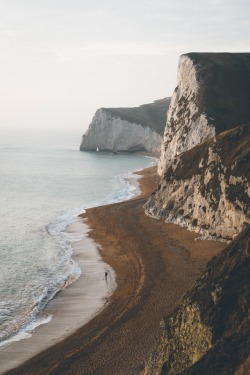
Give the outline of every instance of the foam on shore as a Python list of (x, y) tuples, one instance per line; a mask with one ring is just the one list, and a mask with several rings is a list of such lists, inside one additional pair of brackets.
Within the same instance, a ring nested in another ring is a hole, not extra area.
[[(108, 301), (109, 297), (116, 288), (115, 273), (109, 265), (103, 262), (98, 250), (98, 244), (88, 237), (89, 228), (82, 218), (77, 217), (74, 222), (68, 225), (66, 232), (73, 249), (73, 261), (81, 268), (81, 273), (76, 281), (61, 291), (50, 301), (37, 320), (32, 322), (14, 337), (6, 341), (4, 346), (0, 349), (0, 362), (1, 364), (0, 375), (13, 368), (14, 368), (73, 333), (80, 327), (84, 325), (89, 321), (103, 309)], [(119, 195), (113, 197), (112, 201), (101, 202), (107, 204), (120, 202), (136, 196), (140, 194), (139, 180), (140, 176), (131, 172), (127, 175), (117, 176), (118, 179), (122, 179), (126, 182), (124, 188)], [(108, 278), (105, 280), (105, 271), (108, 271)], [(155, 157), (152, 164), (155, 164)], [(91, 206), (98, 206), (96, 203)]]
[[(66, 229), (70, 233), (78, 233), (82, 234), (83, 239), (73, 244), (74, 259), (82, 269), (82, 273), (78, 279), (67, 288), (61, 291), (48, 305), (44, 310), (41, 318), (46, 324), (38, 326), (31, 336), (27, 334), (28, 339), (15, 342), (11, 342), (1, 349), (0, 356), (1, 370), (1, 374), (12, 368), (16, 367), (25, 361), (56, 343), (59, 342), (85, 324), (94, 316), (101, 311), (107, 302), (108, 297), (111, 295), (116, 285), (114, 271), (107, 264), (102, 261), (98, 251), (97, 245), (87, 236), (89, 229), (80, 217)], [(108, 277), (105, 281), (105, 271), (108, 270)], [(19, 338), (25, 338), (25, 335)], [(49, 318), (53, 315), (53, 319)]]

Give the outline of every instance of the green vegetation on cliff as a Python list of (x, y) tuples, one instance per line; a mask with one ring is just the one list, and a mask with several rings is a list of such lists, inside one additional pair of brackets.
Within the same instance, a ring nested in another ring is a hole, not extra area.
[(218, 256), (210, 261), (205, 272), (183, 299), (179, 307), (169, 316), (162, 321), (162, 334), (154, 351), (146, 365), (144, 375), (250, 375), (250, 321), (249, 317), (250, 301), (250, 126), (250, 53), (189, 53), (181, 57), (179, 67), (179, 83), (172, 97), (163, 142), (159, 171), (162, 177), (158, 188), (150, 197), (144, 207), (149, 216), (185, 226), (207, 238), (217, 238), (231, 242)]
[(146, 211), (150, 216), (162, 218), (168, 222), (177, 223), (199, 233), (206, 238), (222, 239), (229, 241), (241, 232), (245, 222), (250, 223), (249, 213), (250, 209), (249, 184), (250, 176), (250, 124), (246, 124), (224, 132), (193, 148), (177, 156), (167, 164), (157, 191), (152, 194), (145, 205)]
[(204, 113), (211, 118), (216, 130), (216, 134), (236, 126), (249, 123), (250, 119), (249, 102), (250, 104), (250, 53), (188, 53), (187, 56), (192, 60), (196, 67), (197, 73), (197, 77), (199, 84), (199, 94), (198, 105), (200, 113)]
[(166, 115), (170, 102), (170, 98), (166, 98), (154, 101), (153, 103), (145, 104), (138, 107), (128, 108), (101, 108), (111, 114), (112, 116), (120, 118), (123, 120), (141, 125), (144, 127), (148, 127), (157, 132), (158, 134), (163, 135), (166, 123)]
[(248, 374), (250, 369), (249, 365), (250, 345), (250, 330), (249, 317), (250, 285), (249, 281), (250, 269), (250, 227), (248, 226), (231, 244), (224, 249), (220, 255), (212, 259), (208, 264), (204, 273), (196, 283), (192, 290), (187, 293), (181, 305), (168, 317), (162, 322), (163, 332), (157, 348), (150, 358), (144, 373), (146, 375), (219, 375)]

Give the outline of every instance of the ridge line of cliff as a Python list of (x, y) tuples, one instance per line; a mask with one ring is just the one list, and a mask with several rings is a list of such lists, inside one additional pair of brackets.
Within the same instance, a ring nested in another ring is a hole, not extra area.
[(166, 98), (164, 99), (155, 101), (155, 102), (132, 108), (102, 108), (97, 110), (94, 117), (82, 139), (80, 150), (85, 151), (93, 151), (97, 149), (105, 151), (112, 151), (114, 148), (118, 151), (145, 151), (159, 154), (166, 120), (166, 114), (170, 99)]

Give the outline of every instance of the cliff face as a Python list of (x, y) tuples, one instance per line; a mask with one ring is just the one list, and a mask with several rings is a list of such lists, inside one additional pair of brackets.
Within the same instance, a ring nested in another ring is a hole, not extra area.
[(233, 239), (242, 229), (244, 222), (249, 222), (249, 196), (250, 192), (249, 183), (249, 125), (244, 125), (250, 123), (250, 53), (190, 53), (180, 57), (178, 72), (178, 85), (172, 97), (167, 117), (167, 122), (162, 144), (161, 154), (158, 170), (162, 177), (158, 190), (150, 198), (145, 206), (147, 214), (157, 218), (161, 217), (170, 222), (177, 223), (201, 234), (205, 237), (213, 237), (228, 240)]
[(217, 257), (208, 264), (206, 271), (193, 288), (184, 298), (180, 306), (167, 318), (162, 322), (162, 335), (156, 348), (146, 366), (144, 375), (234, 375), (250, 374), (250, 329), (249, 318), (250, 226), (250, 73), (250, 54), (197, 54), (191, 53), (181, 57), (179, 67), (179, 84), (171, 100), (163, 142), (159, 170), (162, 177), (157, 190), (149, 199), (145, 205), (146, 213), (155, 218), (162, 218), (168, 222), (177, 223), (199, 233), (204, 237), (211, 237), (233, 242)]
[(214, 237), (220, 239), (230, 240), (240, 233), (245, 223), (250, 223), (250, 147), (250, 124), (240, 126), (234, 129), (227, 131), (188, 151), (183, 153), (168, 163), (157, 191), (151, 196), (145, 206), (147, 215), (157, 218), (162, 218), (168, 222), (177, 223), (199, 233), (204, 237)]
[(235, 54), (231, 53), (191, 53), (181, 56), (178, 69), (178, 85), (172, 97), (167, 117), (167, 122), (162, 145), (160, 162), (158, 168), (158, 173), (161, 175), (167, 163), (177, 155), (192, 148), (198, 144), (203, 142), (213, 136), (236, 126), (250, 122), (250, 113), (249, 109), (250, 97), (250, 54), (244, 53), (239, 53)]
[(162, 139), (160, 135), (148, 127), (144, 127), (138, 124), (129, 122), (120, 118), (114, 116), (109, 112), (104, 109), (98, 109), (92, 121), (88, 130), (84, 136), (83, 134), (82, 142), (80, 148), (82, 150), (96, 150), (97, 146), (101, 150), (112, 150), (115, 148), (120, 151), (141, 151), (143, 150), (155, 152), (160, 151), (160, 146)]
[(249, 281), (250, 267), (250, 227), (243, 231), (220, 255), (209, 262), (205, 272), (197, 282), (191, 291), (186, 294), (180, 307), (175, 310), (171, 316), (167, 318), (161, 323), (162, 333), (158, 346), (152, 354), (146, 366), (144, 375), (207, 375), (216, 374), (221, 375), (248, 374), (250, 369), (249, 355), (250, 351), (249, 303), (250, 297)]
[(119, 151), (140, 151), (159, 152), (166, 120), (166, 114), (170, 100), (169, 98), (160, 100), (153, 103), (134, 108), (102, 108), (97, 111), (87, 131), (83, 136), (80, 150), (96, 150), (97, 146), (101, 150), (112, 150), (115, 148)]

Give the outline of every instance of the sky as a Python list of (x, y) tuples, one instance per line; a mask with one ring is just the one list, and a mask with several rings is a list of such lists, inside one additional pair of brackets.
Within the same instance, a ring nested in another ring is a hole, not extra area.
[(189, 52), (250, 52), (250, 0), (172, 0), (90, 0), (0, 0), (0, 129), (12, 132), (29, 131), (70, 132), (81, 135), (85, 132), (96, 110), (101, 107), (132, 107), (151, 102), (171, 95), (177, 84), (177, 68), (180, 55)]

